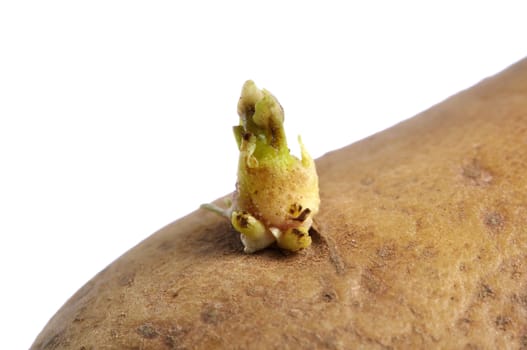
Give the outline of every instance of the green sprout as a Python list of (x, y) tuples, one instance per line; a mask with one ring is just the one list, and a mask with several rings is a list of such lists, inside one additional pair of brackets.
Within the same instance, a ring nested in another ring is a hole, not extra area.
[(228, 218), (235, 230), (241, 234), (241, 239), (245, 247), (244, 251), (250, 253), (260, 250), (276, 242), (280, 248), (291, 251), (297, 251), (310, 245), (311, 241), (309, 230), (318, 211), (320, 202), (317, 175), (314, 161), (307, 152), (300, 138), (301, 160), (290, 154), (283, 126), (284, 112), (282, 107), (274, 96), (267, 90), (257, 88), (253, 81), (248, 81), (244, 84), (238, 106), (240, 124), (232, 129), (239, 149), (238, 179), (229, 208), (224, 209), (211, 204), (202, 205), (202, 208), (210, 210)]

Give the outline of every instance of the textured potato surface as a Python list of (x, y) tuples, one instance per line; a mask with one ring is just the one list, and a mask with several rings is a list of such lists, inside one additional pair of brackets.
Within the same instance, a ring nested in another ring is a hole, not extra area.
[(226, 221), (201, 209), (167, 226), (125, 254), (81, 288), (50, 321), (34, 342), (33, 349), (208, 349), (215, 348), (250, 349), (450, 348), (467, 349), (527, 348), (527, 61), (523, 61), (472, 88), (456, 95), (411, 119), (345, 148), (330, 153), (316, 161), (320, 179), (321, 207), (315, 221), (312, 247), (295, 254), (286, 254), (277, 249), (268, 249), (253, 255), (244, 254), (238, 236)]

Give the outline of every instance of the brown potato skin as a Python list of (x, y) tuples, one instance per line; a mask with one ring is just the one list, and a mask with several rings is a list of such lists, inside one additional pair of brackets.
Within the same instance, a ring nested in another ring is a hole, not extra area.
[(318, 159), (317, 166), (320, 175), (321, 207), (316, 219), (313, 246), (299, 253), (287, 255), (274, 248), (252, 255), (243, 254), (239, 239), (225, 220), (201, 209), (167, 226), (125, 254), (87, 283), (57, 312), (34, 342), (32, 349), (315, 349), (386, 348), (527, 349), (527, 60), (523, 60), (497, 75), (394, 127)]

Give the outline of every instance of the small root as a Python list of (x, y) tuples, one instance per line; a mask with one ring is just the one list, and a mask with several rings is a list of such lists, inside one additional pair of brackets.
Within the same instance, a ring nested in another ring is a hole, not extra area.
[(318, 226), (316, 222), (314, 222), (310, 230), (310, 234), (319, 236), (323, 242), (327, 245), (329, 251), (329, 255), (330, 261), (335, 268), (337, 274), (340, 275), (344, 274), (346, 269), (345, 264), (338, 250), (337, 245), (333, 238), (329, 235), (325, 234)]

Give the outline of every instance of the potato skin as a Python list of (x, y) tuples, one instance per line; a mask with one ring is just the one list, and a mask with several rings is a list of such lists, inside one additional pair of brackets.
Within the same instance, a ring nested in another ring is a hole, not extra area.
[(213, 348), (252, 349), (447, 348), (485, 349), (504, 348), (527, 349), (527, 59), (493, 77), (392, 128), (318, 159), (321, 205), (315, 224), (312, 247), (297, 254), (286, 255), (274, 248), (252, 255), (243, 254), (241, 244), (228, 223), (213, 214), (197, 211), (167, 226), (122, 256), (85, 285), (57, 312), (34, 342), (32, 349), (209, 349)]

